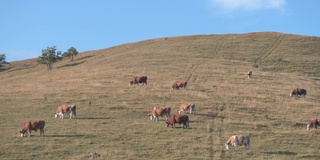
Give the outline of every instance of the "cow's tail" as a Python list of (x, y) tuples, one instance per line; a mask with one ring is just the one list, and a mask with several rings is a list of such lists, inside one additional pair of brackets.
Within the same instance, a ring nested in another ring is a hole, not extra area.
[(168, 111), (167, 112), (170, 118), (171, 111), (171, 107), (168, 107)]

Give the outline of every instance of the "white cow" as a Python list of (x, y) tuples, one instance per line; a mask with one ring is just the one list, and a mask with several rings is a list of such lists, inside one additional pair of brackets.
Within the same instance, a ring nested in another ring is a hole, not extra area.
[(196, 108), (195, 104), (187, 103), (182, 103), (179, 108), (178, 113), (180, 114), (185, 111), (189, 110), (189, 114), (193, 114), (191, 113), (196, 110)]
[(76, 116), (76, 105), (62, 105), (58, 107), (56, 112), (55, 114), (55, 118), (59, 118), (58, 117), (62, 119), (64, 118), (64, 113), (69, 113), (70, 115), (70, 119), (73, 118), (77, 117)]
[(236, 147), (238, 145), (243, 146), (241, 145), (245, 145), (245, 146), (248, 151), (250, 148), (250, 140), (249, 136), (239, 135), (234, 135), (232, 136), (231, 136), (225, 144), (226, 149), (231, 149), (232, 147)]

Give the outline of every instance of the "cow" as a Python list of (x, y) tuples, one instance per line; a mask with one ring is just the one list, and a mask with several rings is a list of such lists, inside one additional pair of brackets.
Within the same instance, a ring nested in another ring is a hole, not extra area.
[(187, 85), (188, 84), (187, 81), (178, 81), (174, 82), (174, 84), (172, 85), (172, 89), (176, 89), (185, 88)]
[(174, 127), (176, 122), (177, 123), (179, 124), (180, 127), (180, 124), (183, 124), (183, 127), (181, 128), (188, 128), (189, 126), (189, 119), (188, 115), (184, 115), (178, 114), (177, 115), (173, 114), (171, 115), (170, 116), (170, 117), (165, 123), (167, 127), (170, 125), (172, 126), (170, 127)]
[(315, 118), (313, 120), (312, 118), (307, 126), (307, 130), (309, 130), (311, 128), (318, 128), (318, 127), (320, 124), (320, 123), (319, 119)]
[(158, 116), (164, 116), (165, 114), (166, 118), (166, 121), (170, 116), (171, 108), (169, 107), (154, 107), (150, 114), (147, 115), (150, 117), (150, 120), (156, 121), (158, 120)]
[(26, 135), (28, 135), (29, 138), (31, 135), (31, 130), (37, 131), (39, 128), (40, 132), (40, 136), (44, 136), (44, 132), (45, 122), (44, 120), (28, 120), (30, 121), (26, 121), (23, 126), (20, 132), (20, 136), (22, 137)]
[(290, 97), (294, 96), (299, 97), (297, 96), (302, 96), (306, 97), (307, 93), (306, 89), (298, 88), (295, 89), (290, 93)]
[(55, 114), (54, 113), (55, 117), (55, 118), (59, 118), (58, 117), (62, 119), (64, 118), (64, 113), (69, 113), (70, 117), (70, 119), (73, 118), (77, 117), (76, 116), (76, 105), (62, 105), (58, 107)]
[(137, 76), (133, 77), (133, 79), (129, 82), (129, 86), (137, 84), (137, 85), (141, 83), (142, 83), (143, 86), (144, 84), (147, 85), (147, 76)]
[(250, 140), (249, 136), (239, 135), (234, 135), (232, 136), (231, 136), (225, 144), (226, 149), (231, 149), (232, 147), (236, 147), (238, 145), (243, 146), (241, 145), (245, 145), (245, 147), (248, 151), (250, 148)]
[(192, 114), (194, 110), (195, 112), (196, 108), (195, 104), (187, 103), (182, 103), (179, 108), (178, 113), (180, 114), (185, 111), (189, 110), (189, 114)]

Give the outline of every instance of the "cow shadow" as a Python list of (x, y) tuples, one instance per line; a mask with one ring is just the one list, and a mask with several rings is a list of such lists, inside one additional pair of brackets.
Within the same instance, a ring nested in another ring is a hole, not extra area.
[(106, 119), (110, 119), (112, 118), (104, 117), (80, 117), (82, 118), (77, 118), (75, 119), (86, 120), (97, 120), (102, 119), (100, 120)]
[(225, 118), (225, 116), (218, 116), (218, 113), (207, 114), (203, 114), (199, 113), (195, 115), (202, 116), (212, 118)]
[(297, 155), (297, 153), (288, 151), (277, 151), (275, 152), (264, 152), (262, 153), (268, 154), (272, 154), (285, 155)]
[(88, 137), (92, 138), (93, 136), (93, 138), (97, 136), (93, 135), (91, 135), (77, 134), (63, 135), (56, 134), (58, 135), (45, 135), (45, 137), (58, 138), (75, 138)]

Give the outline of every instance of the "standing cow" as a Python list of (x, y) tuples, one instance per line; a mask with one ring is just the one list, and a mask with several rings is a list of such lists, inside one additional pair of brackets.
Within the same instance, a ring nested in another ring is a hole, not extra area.
[(309, 124), (307, 126), (307, 130), (309, 130), (311, 128), (318, 128), (318, 127), (320, 124), (320, 123), (319, 119), (315, 118), (311, 120), (310, 120)]
[(185, 88), (187, 85), (188, 84), (187, 81), (178, 81), (174, 82), (174, 84), (172, 85), (172, 89), (176, 89)]
[(234, 135), (232, 136), (231, 136), (225, 144), (226, 149), (231, 149), (233, 147), (237, 147), (237, 145), (241, 145), (239, 146), (245, 145), (245, 147), (248, 151), (250, 148), (250, 140), (249, 136), (239, 135)]
[(188, 128), (189, 126), (189, 119), (188, 115), (184, 115), (176, 114), (178, 115), (173, 114), (171, 115), (170, 116), (170, 117), (165, 123), (167, 127), (170, 125), (172, 126), (170, 127), (174, 127), (176, 122), (177, 123), (179, 124), (180, 127), (180, 124), (183, 124), (183, 127), (181, 128)]
[(76, 116), (76, 105), (62, 105), (58, 107), (56, 113), (54, 114), (56, 119), (57, 117), (58, 119), (58, 117), (62, 119), (64, 118), (64, 113), (69, 113), (70, 117), (70, 119), (73, 118), (77, 117)]
[(37, 131), (39, 128), (40, 132), (40, 136), (44, 136), (44, 132), (45, 122), (44, 120), (30, 120), (26, 122), (25, 122), (20, 132), (20, 136), (22, 137), (26, 135), (28, 135), (29, 138), (31, 135), (31, 130)]
[(195, 104), (187, 103), (182, 103), (179, 108), (178, 113), (180, 114), (185, 111), (188, 111), (189, 109), (189, 114), (192, 114), (196, 109), (196, 108)]
[(144, 84), (147, 85), (147, 76), (137, 76), (133, 77), (133, 79), (129, 82), (129, 86), (137, 84), (137, 85), (141, 83), (142, 83), (143, 86)]
[(306, 97), (307, 93), (306, 89), (301, 88), (297, 88), (295, 89), (290, 93), (290, 97), (295, 96), (297, 97), (302, 96)]
[(150, 117), (150, 120), (156, 121), (158, 120), (158, 116), (166, 116), (166, 121), (170, 116), (171, 108), (169, 107), (154, 107), (150, 114), (147, 115)]

